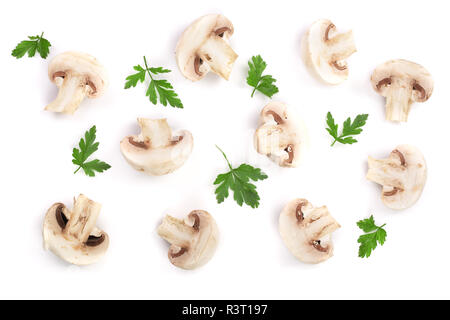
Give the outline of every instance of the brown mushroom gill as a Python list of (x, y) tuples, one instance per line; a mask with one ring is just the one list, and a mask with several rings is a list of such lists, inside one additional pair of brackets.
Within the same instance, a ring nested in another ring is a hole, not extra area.
[(54, 79), (59, 77), (64, 79), (66, 74), (64, 71), (57, 71), (59, 72), (55, 72), (53, 75), (53, 81)]
[(329, 24), (326, 30), (324, 35), (324, 39), (325, 41), (329, 41), (330, 40), (329, 37), (329, 32), (332, 31), (330, 30), (335, 28), (335, 25), (333, 24)]
[(376, 86), (378, 90), (383, 86), (391, 85), (392, 81), (393, 80), (389, 77), (387, 78), (385, 78), (378, 82), (378, 84)]
[(148, 141), (135, 141), (133, 137), (129, 137), (128, 142), (129, 140), (129, 143), (138, 148), (147, 149), (149, 149), (150, 142)]
[(400, 151), (396, 149), (397, 150), (392, 151), (392, 153), (398, 155), (399, 158), (401, 163), (401, 166), (406, 166), (406, 161), (404, 155)]
[(222, 37), (223, 37), (225, 32), (231, 32), (231, 29), (227, 27), (223, 27), (218, 29), (214, 32), (217, 36)]
[(396, 195), (399, 191), (403, 191), (402, 190), (396, 187), (394, 187), (393, 190), (386, 192), (383, 193), (383, 195), (387, 197)]
[(420, 97), (419, 97), (421, 100), (426, 98), (426, 94), (425, 90), (422, 86), (417, 83), (417, 81), (414, 81), (413, 86), (413, 90), (421, 92), (420, 93)]
[(93, 247), (97, 246), (104, 242), (105, 238), (105, 235), (103, 234), (99, 235), (101, 236), (96, 236), (90, 235), (88, 238), (88, 239), (85, 244), (87, 245), (85, 246)]
[(271, 110), (266, 112), (266, 115), (271, 115), (274, 119), (275, 122), (279, 125), (284, 123), (284, 121), (281, 117), (280, 115), (275, 112)]
[(341, 65), (337, 63), (339, 62), (335, 61), (332, 61), (331, 64), (334, 68), (340, 71), (343, 71), (347, 69), (347, 66), (345, 65)]
[(204, 73), (200, 72), (200, 67), (203, 63), (203, 60), (198, 56), (197, 55), (194, 61), (194, 68), (195, 72), (198, 76), (202, 76), (203, 74)]
[(328, 252), (328, 247), (324, 247), (321, 245), (321, 241), (319, 240), (313, 240), (311, 243), (312, 246), (317, 250), (321, 252)]
[(200, 227), (200, 219), (198, 215), (199, 214), (193, 213), (191, 214), (194, 219), (193, 229), (198, 232)]
[(296, 209), (295, 214), (296, 212), (296, 217), (298, 221), (299, 222), (301, 223), (304, 219), (304, 214), (302, 210), (302, 208), (305, 204), (304, 202), (300, 202), (297, 206)]
[(66, 227), (68, 220), (66, 216), (64, 215), (63, 210), (65, 208), (64, 204), (59, 204), (55, 211), (55, 215), (58, 225), (63, 229)]
[(288, 159), (285, 161), (290, 164), (293, 162), (294, 158), (294, 146), (291, 144), (289, 144), (284, 151), (286, 151), (288, 154)]
[(181, 256), (189, 250), (186, 248), (182, 248), (176, 253), (171, 252), (171, 256), (172, 258), (176, 258)]
[(91, 89), (91, 94), (95, 94), (97, 91), (97, 89), (93, 82), (91, 80), (87, 79), (86, 81), (86, 85), (90, 87)]

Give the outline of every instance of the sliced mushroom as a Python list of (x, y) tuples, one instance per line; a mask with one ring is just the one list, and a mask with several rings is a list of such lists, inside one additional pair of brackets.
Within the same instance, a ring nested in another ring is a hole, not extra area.
[(368, 158), (368, 168), (367, 179), (383, 186), (382, 191), (382, 200), (387, 207), (396, 210), (400, 210), (408, 208), (415, 204), (421, 196), (427, 177), (427, 168), (425, 160), (421, 152), (415, 147), (408, 145), (401, 145), (392, 151), (388, 159), (377, 160), (371, 157)]
[(109, 244), (109, 238), (107, 233), (96, 227), (96, 223), (101, 209), (101, 205), (89, 199), (85, 195), (80, 195), (74, 202), (73, 210), (71, 212), (63, 203), (55, 203), (48, 211), (45, 217), (43, 228), (44, 248), (51, 251), (62, 259), (70, 263), (77, 265), (88, 265), (97, 262), (107, 251)]
[(211, 71), (228, 80), (230, 74), (234, 63), (238, 56), (232, 49), (229, 44), (229, 39), (232, 35), (234, 31), (231, 21), (222, 15), (218, 14), (211, 14), (202, 17), (193, 22), (183, 33), (176, 47), (176, 58), (178, 66), (182, 74), (188, 79), (193, 81), (197, 81), (201, 79), (210, 71)]
[(254, 137), (254, 144), (257, 152), (266, 155), (272, 160), (280, 166), (285, 167), (296, 167), (300, 162), (301, 157), (304, 152), (307, 139), (306, 129), (301, 122), (295, 119), (290, 113), (286, 105), (280, 102), (271, 102), (263, 108), (260, 117), (260, 126), (256, 131)]
[(102, 95), (106, 89), (108, 81), (105, 69), (101, 66), (95, 58), (87, 54), (76, 52), (65, 52), (54, 57), (49, 65), (48, 73), (50, 80), (56, 84), (59, 89), (58, 96), (53, 102), (46, 106), (45, 110), (56, 112), (61, 112), (69, 114), (73, 114), (78, 108), (85, 97), (92, 98), (96, 98)]
[(170, 173), (182, 166), (190, 155), (193, 147), (193, 137), (189, 131), (183, 130), (174, 135), (168, 124), (166, 119), (150, 119), (138, 118), (138, 122), (141, 128), (141, 133), (137, 135), (128, 136), (121, 141), (120, 146), (122, 154), (131, 166), (137, 170), (142, 171), (150, 175), (160, 176)]
[(346, 59), (356, 52), (352, 31), (344, 33), (336, 34), (336, 27), (330, 20), (321, 19), (312, 24), (309, 30), (302, 39), (302, 55), (307, 66), (322, 80), (329, 84), (339, 84), (348, 78), (348, 68)]
[(434, 83), (430, 74), (425, 68), (418, 64), (405, 60), (391, 60), (377, 67), (373, 73), (371, 79), (372, 86), (376, 92), (386, 98), (386, 119), (392, 121), (405, 122), (408, 120), (408, 116), (412, 102), (424, 102), (428, 100), (433, 91)]
[(295, 199), (287, 204), (281, 213), (279, 219), (279, 232), (286, 246), (293, 255), (302, 262), (316, 264), (325, 261), (333, 255), (333, 244), (331, 238), (331, 234), (341, 226), (338, 223), (330, 214), (326, 206), (315, 208), (307, 199)]
[(190, 213), (185, 221), (183, 221), (167, 215), (163, 220), (157, 231), (160, 236), (171, 244), (168, 254), (170, 262), (176, 266), (183, 269), (194, 269), (204, 265), (212, 258), (217, 246), (219, 235), (218, 229), (214, 219), (208, 212), (201, 210), (195, 210)]

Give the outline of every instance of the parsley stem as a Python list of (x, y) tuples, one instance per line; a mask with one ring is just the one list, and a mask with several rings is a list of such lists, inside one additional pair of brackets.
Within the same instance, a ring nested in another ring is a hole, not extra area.
[(152, 82), (153, 80), (153, 78), (150, 72), (147, 62), (145, 55), (143, 58), (144, 58), (144, 62), (146, 69), (146, 70), (149, 75), (151, 79)]
[(81, 167), (80, 165), (74, 173), (75, 175), (81, 168)]
[(251, 95), (252, 99), (254, 95), (255, 91), (256, 93), (256, 88), (258, 87), (255, 87)]
[(230, 169), (230, 170), (234, 170), (233, 169), (226, 155), (222, 149), (216, 145), (216, 147), (223, 155), (227, 162)]
[(333, 143), (332, 142), (331, 147), (333, 147), (337, 141), (337, 139), (335, 139)]

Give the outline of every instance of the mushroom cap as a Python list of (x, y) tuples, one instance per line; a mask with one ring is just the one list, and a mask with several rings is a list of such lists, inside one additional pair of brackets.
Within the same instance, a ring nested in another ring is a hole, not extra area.
[[(182, 221), (183, 226), (191, 229), (189, 235), (184, 237), (182, 245), (172, 244), (169, 249), (168, 254), (169, 259), (172, 264), (180, 268), (189, 270), (197, 268), (206, 264), (213, 256), (217, 247), (219, 235), (218, 228), (214, 219), (207, 211), (201, 210), (193, 210), (188, 216), (184, 223)], [(179, 225), (180, 221), (167, 215), (158, 229), (158, 234), (165, 239), (169, 238), (173, 235), (168, 235), (164, 225), (169, 224), (175, 224)]]
[(130, 165), (138, 171), (142, 171), (150, 175), (158, 176), (170, 173), (182, 166), (191, 154), (193, 147), (193, 138), (191, 133), (186, 130), (181, 130), (172, 136), (170, 129), (167, 124), (166, 119), (153, 120), (140, 118), (138, 121), (143, 127), (145, 121), (158, 121), (162, 122), (161, 127), (158, 129), (162, 131), (168, 127), (168, 132), (161, 133), (162, 136), (167, 133), (170, 137), (166, 144), (155, 147), (152, 143), (151, 139), (142, 135), (131, 135), (124, 138), (120, 143), (120, 148), (124, 157)]
[[(424, 102), (429, 99), (433, 91), (434, 83), (430, 73), (422, 66), (416, 63), (405, 60), (399, 59), (397, 60), (390, 60), (378, 66), (374, 71), (371, 77), (371, 84), (376, 92), (385, 97), (387, 96), (389, 92), (388, 87), (393, 83), (400, 87), (411, 86), (412, 90), (411, 100), (417, 102)], [(383, 83), (386, 78), (390, 82)]]
[(326, 206), (315, 208), (307, 199), (295, 199), (287, 204), (279, 216), (279, 232), (286, 246), (293, 255), (299, 260), (306, 263), (316, 264), (325, 261), (333, 255), (333, 244), (331, 240), (331, 233), (341, 227), (337, 222), (330, 214)]
[(284, 103), (278, 102), (271, 102), (262, 109), (260, 116), (260, 126), (256, 131), (254, 137), (254, 145), (258, 153), (264, 154), (271, 158), (274, 162), (283, 167), (295, 167), (299, 165), (306, 146), (308, 138), (306, 129), (302, 122), (295, 118)]
[(421, 195), (427, 179), (427, 167), (425, 159), (419, 149), (410, 145), (399, 145), (392, 151), (387, 159), (377, 160), (371, 157), (368, 160), (368, 168), (367, 179), (383, 186), (382, 191), (382, 201), (388, 207), (395, 210), (402, 210), (411, 207), (417, 202)]
[(88, 86), (92, 89), (87, 92), (88, 98), (96, 98), (102, 95), (105, 91), (108, 85), (108, 78), (107, 73), (103, 66), (91, 55), (83, 53), (70, 51), (59, 54), (53, 58), (49, 64), (48, 71), (48, 75), (51, 81), (55, 83), (59, 87), (62, 81), (60, 80), (67, 74), (77, 75), (85, 78), (87, 87)]
[(234, 26), (229, 19), (220, 14), (208, 14), (197, 19), (184, 31), (176, 46), (176, 60), (181, 73), (188, 79), (192, 81), (197, 81), (203, 78), (210, 70), (210, 68), (207, 63), (203, 63), (200, 67), (201, 75), (197, 74), (194, 66), (198, 51), (200, 48), (210, 36), (210, 35), (218, 30), (225, 30), (222, 37), (227, 43), (234, 32)]
[(302, 55), (306, 64), (320, 79), (329, 84), (340, 84), (348, 78), (348, 68), (345, 59), (355, 52), (356, 48), (354, 44), (353, 35), (351, 31), (340, 34), (336, 34), (336, 27), (330, 20), (324, 19), (320, 19), (312, 24), (308, 31), (302, 39)]
[(69, 220), (72, 213), (61, 203), (54, 203), (47, 212), (44, 220), (43, 231), (44, 244), (45, 248), (51, 251), (62, 259), (72, 264), (79, 265), (88, 265), (96, 262), (104, 256), (109, 246), (109, 237), (107, 233), (95, 227), (91, 233), (92, 236), (97, 237), (104, 237), (103, 242), (96, 246), (89, 246), (85, 243), (81, 243), (76, 239), (64, 234), (63, 230), (58, 222), (57, 215), (58, 208), (62, 208), (62, 212), (67, 220)]

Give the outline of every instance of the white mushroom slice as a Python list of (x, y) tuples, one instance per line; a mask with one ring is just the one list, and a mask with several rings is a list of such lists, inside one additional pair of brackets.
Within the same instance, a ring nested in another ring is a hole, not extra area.
[(255, 148), (258, 153), (266, 155), (272, 160), (280, 166), (285, 167), (297, 167), (305, 148), (307, 138), (306, 129), (301, 122), (293, 118), (285, 104), (280, 102), (271, 102), (263, 108), (260, 117), (260, 126), (256, 131), (254, 137), (254, 142)]
[(182, 74), (188, 79), (193, 81), (197, 81), (201, 79), (210, 71), (211, 71), (228, 80), (230, 74), (234, 63), (238, 56), (232, 49), (229, 44), (229, 39), (234, 31), (232, 23), (222, 15), (218, 14), (211, 14), (202, 17), (193, 22), (183, 33), (176, 47), (176, 58), (178, 66)]
[(48, 73), (50, 80), (56, 84), (59, 89), (58, 96), (53, 102), (46, 106), (45, 110), (56, 112), (61, 112), (69, 114), (73, 114), (78, 108), (85, 97), (92, 98), (96, 98), (102, 95), (106, 89), (108, 82), (105, 69), (101, 66), (95, 58), (87, 54), (76, 52), (65, 52), (54, 57), (49, 65)]
[(316, 264), (325, 261), (333, 255), (333, 244), (331, 240), (331, 234), (341, 226), (338, 223), (330, 214), (326, 206), (315, 208), (307, 199), (295, 199), (287, 204), (281, 213), (279, 219), (279, 232), (286, 246), (293, 255), (302, 262)]
[(346, 59), (356, 52), (352, 30), (346, 33), (336, 34), (336, 27), (330, 20), (321, 19), (312, 24), (309, 30), (302, 39), (302, 55), (306, 64), (320, 79), (329, 84), (339, 84), (348, 78), (348, 68)]
[(120, 145), (121, 151), (124, 157), (131, 166), (137, 170), (142, 171), (150, 175), (160, 176), (170, 173), (182, 166), (190, 155), (193, 147), (193, 138), (190, 132), (185, 130), (179, 132), (173, 136), (166, 119), (150, 119), (138, 118), (138, 122), (141, 128), (141, 134), (137, 135), (128, 136), (121, 141)]
[(374, 90), (381, 95), (386, 98), (386, 119), (392, 121), (407, 122), (411, 104), (414, 102), (426, 102), (432, 94), (434, 85), (433, 80), (430, 74), (425, 68), (418, 64), (404, 60), (391, 60), (377, 67), (372, 74), (371, 81)]
[(89, 199), (82, 194), (74, 202), (73, 211), (70, 211), (63, 203), (55, 203), (48, 211), (45, 217), (43, 228), (44, 248), (51, 251), (62, 259), (70, 263), (77, 265), (88, 265), (97, 262), (107, 251), (109, 244), (109, 239), (108, 234), (96, 227), (96, 222), (101, 209), (101, 205)]
[(387, 159), (377, 160), (371, 157), (368, 158), (368, 167), (367, 179), (383, 186), (382, 193), (382, 200), (387, 207), (396, 210), (402, 210), (410, 207), (417, 202), (421, 195), (427, 179), (427, 168), (425, 160), (421, 152), (415, 147), (408, 145), (400, 145), (393, 151)]
[(163, 220), (157, 231), (160, 236), (171, 244), (168, 255), (172, 264), (180, 268), (187, 269), (194, 269), (204, 265), (212, 258), (217, 246), (219, 234), (217, 226), (214, 219), (208, 212), (201, 210), (195, 210), (190, 213), (185, 221), (180, 220), (167, 215)]

